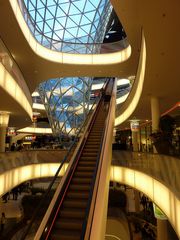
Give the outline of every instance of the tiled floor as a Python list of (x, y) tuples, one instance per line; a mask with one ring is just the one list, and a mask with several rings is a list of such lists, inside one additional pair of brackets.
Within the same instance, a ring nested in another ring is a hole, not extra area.
[(6, 203), (1, 199), (0, 200), (0, 215), (3, 211), (4, 212), (7, 219), (10, 218), (21, 218), (23, 214), (23, 210), (21, 204), (21, 200), (24, 194), (19, 195), (17, 200), (13, 200), (12, 194), (11, 193), (10, 198)]

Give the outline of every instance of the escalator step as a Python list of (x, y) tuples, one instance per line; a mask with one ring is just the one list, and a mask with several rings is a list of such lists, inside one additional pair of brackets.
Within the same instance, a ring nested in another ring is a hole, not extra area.
[(78, 166), (77, 169), (77, 171), (88, 172), (93, 172), (94, 170), (94, 166)]
[(59, 216), (59, 217), (72, 218), (70, 217), (74, 218), (78, 218), (80, 219), (84, 218), (85, 214), (84, 210), (83, 212), (82, 209), (65, 208), (64, 208), (60, 211)]
[(90, 184), (86, 185), (88, 184), (71, 184), (69, 187), (70, 190), (74, 190), (85, 191), (89, 191), (90, 189)]
[(74, 177), (78, 177), (83, 178), (81, 177), (85, 178), (88, 177), (92, 177), (93, 176), (93, 172), (89, 172), (83, 173), (85, 172), (80, 172), (76, 171), (74, 174)]
[(50, 240), (57, 240), (61, 239), (62, 240), (80, 240), (81, 233), (79, 232), (81, 231), (71, 231), (67, 230), (69, 231), (65, 230), (67, 231), (55, 229), (54, 230), (51, 235)]
[(84, 153), (83, 151), (82, 157), (93, 157), (97, 159), (98, 152), (86, 152)]
[(63, 207), (72, 208), (78, 208), (85, 209), (87, 205), (87, 201), (78, 201), (80, 200), (76, 201), (75, 200), (73, 201), (67, 200), (63, 203)]
[(83, 184), (87, 184), (92, 182), (92, 178), (83, 178), (73, 177), (72, 182), (73, 183)]
[(95, 149), (94, 146), (88, 148), (87, 145), (83, 150), (83, 154), (86, 153), (84, 154), (89, 153), (94, 153), (94, 154), (99, 152), (99, 150), (98, 145)]
[(60, 229), (75, 230), (79, 230), (79, 232), (82, 228), (82, 222), (84, 221), (77, 219), (73, 219), (71, 216), (68, 220), (68, 218), (63, 218), (59, 219), (57, 218), (54, 226), (57, 230), (57, 228)]
[(83, 151), (84, 152), (88, 151), (86, 150), (95, 151), (99, 151), (99, 143), (98, 145), (94, 144), (86, 143), (85, 147)]
[(95, 168), (96, 161), (81, 161), (81, 159), (78, 165), (79, 166), (94, 166)]
[(96, 158), (91, 156), (87, 157), (88, 156), (83, 156), (82, 155), (81, 160), (86, 161), (95, 161), (95, 163), (97, 159)]
[(89, 194), (88, 190), (87, 192), (82, 191), (84, 192), (80, 191), (82, 192), (75, 192), (72, 191), (68, 192), (66, 197), (67, 197), (68, 200), (69, 198), (72, 199), (88, 199), (89, 195)]

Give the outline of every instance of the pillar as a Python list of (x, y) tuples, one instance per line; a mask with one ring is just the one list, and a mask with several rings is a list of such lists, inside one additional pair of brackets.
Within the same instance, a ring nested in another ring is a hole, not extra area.
[(168, 238), (168, 221), (166, 216), (162, 211), (157, 205), (153, 203), (153, 205), (154, 215), (157, 220), (157, 240), (167, 240), (172, 238)]
[(0, 152), (5, 152), (5, 148), (6, 134), (6, 130), (8, 125), (9, 119), (9, 113), (5, 112), (0, 112)]
[[(160, 114), (159, 99), (156, 97), (152, 96), (151, 99), (151, 109), (152, 125), (152, 133), (155, 133), (159, 131), (159, 126)], [(153, 152), (156, 153), (157, 153), (157, 151), (154, 145), (153, 148)]]
[(168, 240), (168, 232), (167, 225), (168, 221), (166, 220), (157, 219), (157, 240)]
[(134, 132), (136, 131), (132, 131), (132, 138), (133, 150), (134, 152), (138, 152), (139, 150), (139, 141), (138, 143), (139, 136), (139, 132), (138, 131)]
[(116, 143), (116, 129), (114, 127), (113, 132), (113, 136), (112, 143)]
[(139, 191), (134, 189), (134, 196), (135, 206), (135, 210), (136, 212), (140, 212), (140, 200)]
[(151, 99), (151, 109), (152, 125), (152, 131), (153, 133), (159, 131), (159, 126), (160, 112), (159, 103), (159, 99), (156, 97), (152, 96)]
[(133, 150), (134, 152), (138, 152), (139, 150), (139, 120), (135, 119), (131, 119), (133, 120), (130, 120), (130, 124), (132, 135), (132, 140)]

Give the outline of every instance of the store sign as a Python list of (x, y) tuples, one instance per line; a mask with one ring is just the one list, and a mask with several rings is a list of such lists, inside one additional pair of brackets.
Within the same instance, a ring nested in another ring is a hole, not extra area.
[(130, 123), (131, 131), (136, 132), (139, 130), (139, 121), (131, 121)]
[(7, 132), (7, 136), (15, 136), (16, 134), (16, 129), (14, 128), (8, 127)]
[(153, 203), (154, 215), (157, 219), (163, 220), (167, 220), (167, 219), (166, 215), (162, 212), (160, 208), (158, 207)]
[(36, 139), (36, 136), (26, 136), (25, 139), (25, 141), (32, 141)]

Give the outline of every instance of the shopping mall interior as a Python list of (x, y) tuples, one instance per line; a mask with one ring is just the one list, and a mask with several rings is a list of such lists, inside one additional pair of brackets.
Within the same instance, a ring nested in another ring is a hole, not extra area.
[(178, 30), (180, 26), (179, 15), (180, 4), (178, 0), (173, 1), (167, 0), (150, 1), (116, 0), (0, 0), (0, 216), (1, 220), (0, 239), (21, 240), (25, 239), (76, 240), (145, 240), (172, 240), (180, 239), (180, 186), (179, 182), (180, 172), (180, 90), (180, 67), (178, 63), (180, 56), (180, 34)]

